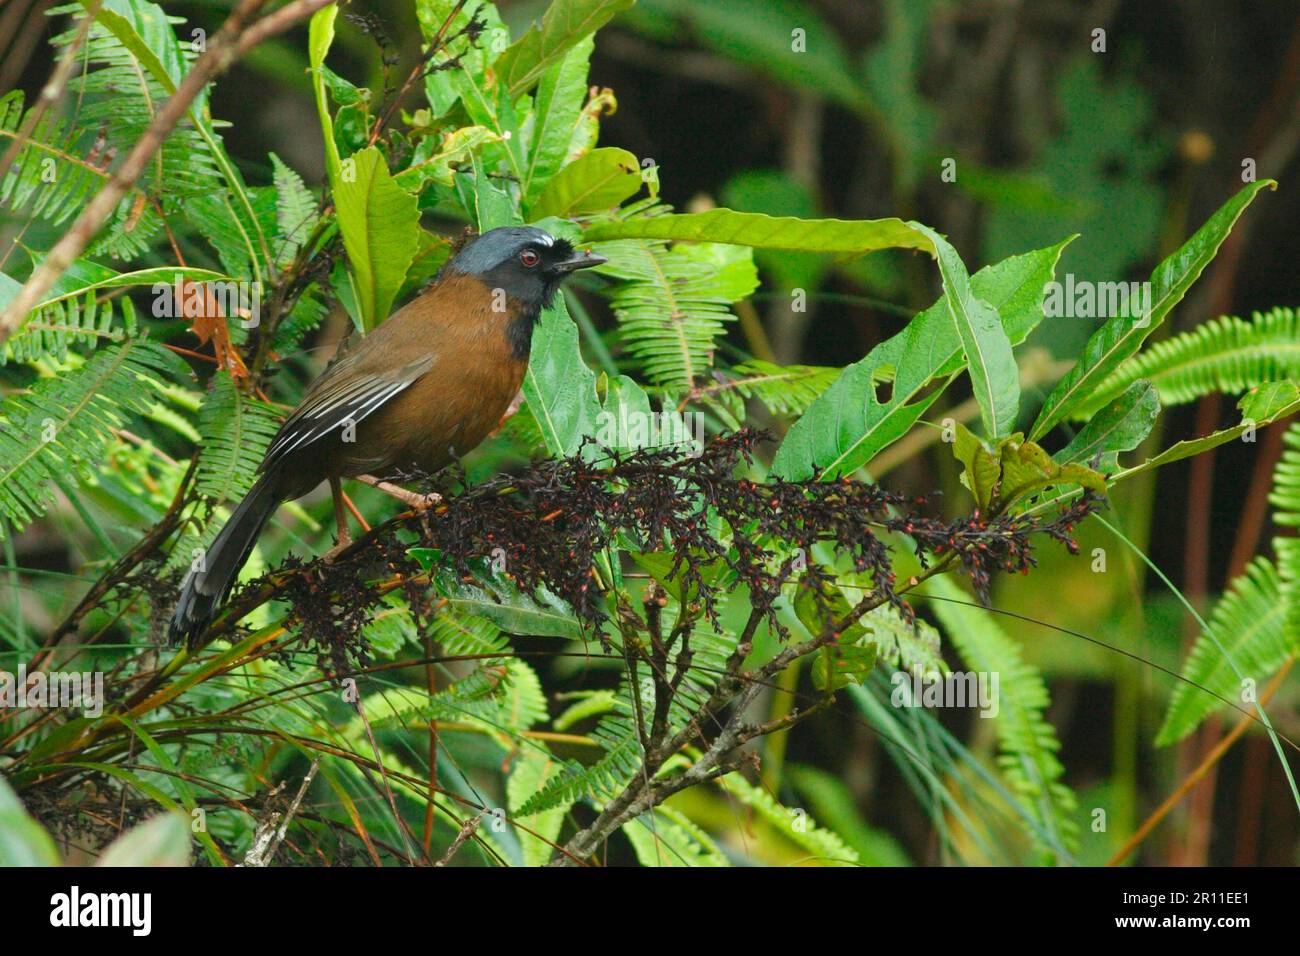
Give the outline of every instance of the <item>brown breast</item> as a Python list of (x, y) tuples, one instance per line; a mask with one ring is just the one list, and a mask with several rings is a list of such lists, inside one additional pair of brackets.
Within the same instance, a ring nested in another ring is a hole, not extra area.
[(520, 388), (528, 364), (513, 357), (506, 332), (514, 313), (514, 303), (504, 302), (505, 312), (494, 311), (492, 293), (475, 278), (454, 274), (393, 315), (370, 335), (382, 337), (382, 351), (402, 355), (407, 362), (421, 354), (433, 353), (434, 362), (430, 370), (357, 426), (355, 443), (340, 445), (335, 472), (344, 476), (410, 468), (433, 472), (473, 449), (495, 429)]

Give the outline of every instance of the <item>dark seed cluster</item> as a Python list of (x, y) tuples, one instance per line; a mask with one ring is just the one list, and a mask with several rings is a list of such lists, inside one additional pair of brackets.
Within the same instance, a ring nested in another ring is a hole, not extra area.
[[(446, 496), (444, 503), (403, 523), (419, 540), (393, 526), (353, 557), (297, 575), (286, 590), (303, 636), (322, 651), (353, 640), (380, 599), (373, 578), (417, 576), (422, 570), (406, 551), (414, 544), (439, 551), (444, 571), (469, 581), (482, 580), (490, 556), (504, 554), (506, 574), (523, 592), (535, 594), (544, 588), (567, 601), (580, 621), (599, 631), (608, 608), (599, 572), (602, 556), (616, 546), (671, 558), (667, 576), (692, 605), (716, 624), (720, 597), (740, 586), (775, 627), (773, 606), (784, 585), (829, 583), (832, 575), (813, 559), (813, 546), (826, 542), (861, 575), (870, 575), (875, 594), (910, 617), (911, 611), (897, 591), (891, 551), (880, 535), (892, 531), (910, 537), (923, 566), (952, 552), (985, 601), (992, 573), (999, 570), (1025, 572), (1034, 564), (1031, 537), (1042, 533), (1076, 550), (1070, 530), (1099, 504), (1095, 497), (1080, 498), (1060, 512), (1042, 517), (973, 515), (950, 521), (922, 513), (929, 501), (850, 479), (757, 482), (738, 474), (764, 436), (743, 430), (711, 439), (695, 458), (668, 447), (619, 453), (605, 451), (540, 462), (519, 474), (502, 476)], [(370, 581), (358, 571), (362, 565), (377, 569)]]

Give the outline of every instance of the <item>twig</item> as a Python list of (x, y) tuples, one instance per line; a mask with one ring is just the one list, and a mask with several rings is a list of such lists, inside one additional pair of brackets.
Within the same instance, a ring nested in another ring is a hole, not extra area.
[(254, 835), (253, 844), (240, 865), (264, 867), (270, 863), (287, 833), (288, 826), (297, 812), (318, 769), (320, 758), (315, 757), (293, 801), (282, 816), (277, 810), (258, 824)]
[(75, 222), (49, 252), (0, 317), (0, 343), (13, 334), (53, 284), (82, 252), (115, 209), (123, 196), (141, 176), (151, 158), (190, 108), (193, 101), (211, 80), (228, 68), (236, 59), (261, 42), (281, 32), (336, 0), (295, 0), (246, 27), (246, 23), (265, 4), (267, 0), (242, 0), (209, 43), (207, 52), (197, 60), (112, 177), (84, 209)]
[(479, 826), (483, 815), (481, 811), (480, 813), (463, 821), (457, 835), (442, 858), (435, 863), (435, 867), (445, 867)]

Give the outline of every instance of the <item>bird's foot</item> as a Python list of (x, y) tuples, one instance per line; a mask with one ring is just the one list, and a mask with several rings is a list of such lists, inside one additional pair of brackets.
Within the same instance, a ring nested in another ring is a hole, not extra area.
[(321, 561), (326, 564), (331, 564), (348, 548), (353, 544), (353, 540), (350, 534), (345, 531), (339, 535), (337, 543), (330, 549), (321, 556)]
[(428, 510), (443, 501), (442, 496), (436, 492), (424, 494), (413, 492), (392, 483), (367, 475), (358, 476), (358, 480), (388, 494), (409, 506), (413, 510), (420, 512)]

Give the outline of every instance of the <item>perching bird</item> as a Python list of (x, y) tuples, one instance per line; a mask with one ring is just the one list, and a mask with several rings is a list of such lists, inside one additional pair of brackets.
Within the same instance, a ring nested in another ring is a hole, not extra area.
[(531, 227), (505, 227), (483, 233), (447, 262), (433, 285), (334, 360), (279, 429), (259, 468), (260, 476), (205, 553), (203, 562), (186, 577), (168, 631), (169, 642), (194, 641), (206, 628), (246, 560), (265, 523), (280, 503), (300, 497), (327, 479), (333, 494), (341, 548), (349, 540), (339, 479), (413, 468), (432, 474), (479, 444), (499, 423), (521, 387), (528, 360), (533, 329), (542, 308), (550, 306), (561, 282), (575, 270), (603, 264), (607, 259), (589, 252), (576, 253), (571, 243)]

